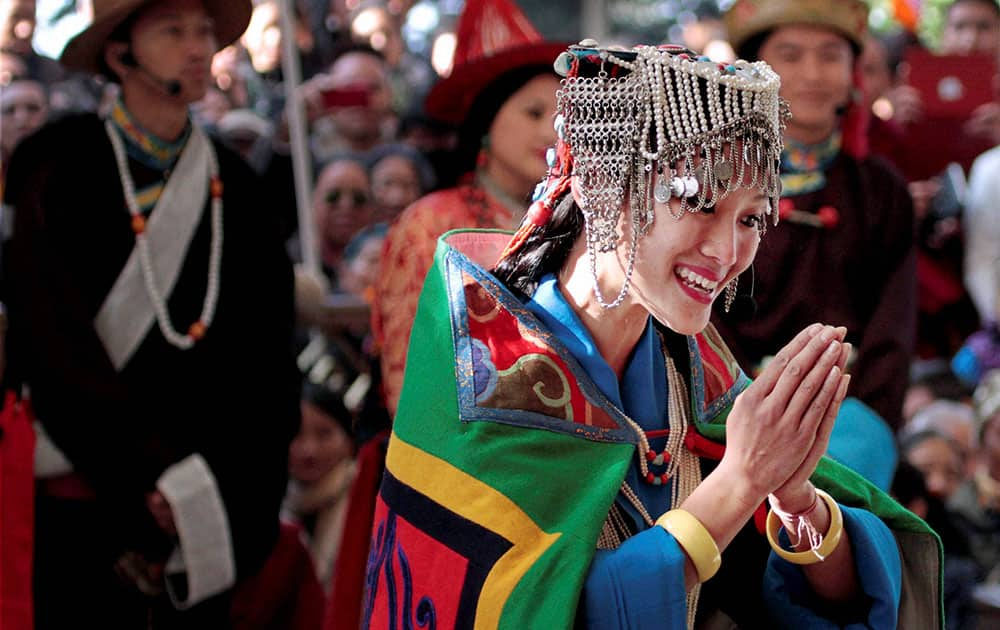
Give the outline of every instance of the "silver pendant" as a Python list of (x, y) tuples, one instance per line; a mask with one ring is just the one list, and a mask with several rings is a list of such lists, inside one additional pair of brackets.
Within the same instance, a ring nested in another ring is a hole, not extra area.
[(666, 182), (665, 178), (660, 177), (654, 187), (654, 198), (658, 203), (665, 204), (669, 202), (671, 197), (671, 191)]
[(727, 181), (733, 176), (734, 170), (733, 163), (724, 159), (716, 162), (713, 169), (714, 174), (717, 180)]
[(685, 176), (683, 177), (675, 177), (671, 178), (670, 191), (673, 195), (679, 198), (690, 198), (697, 195), (700, 188), (698, 180), (691, 176)]

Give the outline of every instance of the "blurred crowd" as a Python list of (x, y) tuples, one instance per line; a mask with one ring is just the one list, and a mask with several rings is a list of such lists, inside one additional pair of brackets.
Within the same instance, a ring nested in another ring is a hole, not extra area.
[[(406, 345), (422, 282), (441, 232), (460, 227), (516, 229), (546, 168), (545, 149), (552, 145), (557, 78), (542, 54), (497, 66), (473, 65), (494, 53), (481, 32), (493, 14), (459, 23), (453, 74), (442, 80), (427, 59), (408, 51), (401, 30), (410, 0), (300, 0), (294, 3), (295, 27), (291, 33), (281, 30), (277, 1), (255, 0), (250, 24), (241, 38), (214, 55), (210, 90), (190, 108), (195, 123), (243, 158), (273, 193), (275, 215), (296, 270), (297, 362), (301, 378), (301, 425), (288, 450), (289, 484), (282, 517), (300, 527), (325, 594), (340, 602), (360, 600), (375, 491), (405, 366)], [(844, 295), (844, 301), (869, 301), (858, 316), (864, 323), (881, 316), (881, 328), (855, 341), (856, 349), (871, 342), (871, 356), (893, 354), (892, 340), (869, 341), (889, 328), (905, 336), (902, 360), (881, 371), (863, 359), (854, 364), (881, 386), (853, 391), (893, 433), (884, 459), (899, 462), (886, 489), (933, 526), (943, 538), (946, 556), (946, 594), (950, 628), (975, 627), (976, 618), (1000, 609), (1000, 104), (1000, 8), (995, 0), (956, 0), (948, 8), (939, 44), (931, 50), (906, 29), (866, 37), (853, 62), (848, 106), (861, 113), (841, 142), (861, 141), (866, 159), (878, 160), (899, 184), (908, 220), (878, 225), (900, 233), (881, 233), (839, 255), (900, 247), (915, 288), (884, 315), (877, 296)], [(77, 112), (109, 113), (119, 98), (118, 85), (103, 77), (70, 71), (33, 50), (35, 0), (0, 0), (0, 186), (19, 143), (46, 124)], [(306, 268), (293, 180), (288, 92), (304, 112), (312, 185), (309, 203), (319, 269)], [(730, 334), (747, 342), (728, 341), (751, 374), (767, 357), (767, 349), (755, 349), (753, 323), (768, 315), (769, 277), (744, 278), (747, 325), (733, 325)], [(693, 26), (690, 45), (724, 63), (734, 52), (722, 38), (701, 35), (724, 31), (719, 15), (708, 15)], [(830, 98), (807, 76), (782, 76), (784, 86), (806, 92), (790, 98), (793, 116), (807, 121), (809, 103)], [(788, 222), (836, 228), (837, 210), (827, 205), (811, 210), (798, 201), (781, 211)], [(926, 77), (964, 57), (955, 75), (981, 86), (961, 85), (954, 99)], [(283, 37), (293, 37), (303, 82), (286, 93)], [(844, 272), (858, 285), (881, 260), (854, 259)], [(800, 63), (793, 47), (776, 51), (775, 69)], [(529, 24), (510, 46), (542, 43)], [(357, 610), (352, 610), (341, 627), (357, 626)], [(779, 224), (764, 242), (788, 227)], [(851, 385), (864, 388), (865, 373)], [(551, 43), (550, 60), (561, 47)]]

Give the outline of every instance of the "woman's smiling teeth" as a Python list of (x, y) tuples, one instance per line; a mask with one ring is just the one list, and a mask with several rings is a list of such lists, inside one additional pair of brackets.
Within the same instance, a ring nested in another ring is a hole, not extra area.
[(710, 280), (684, 267), (677, 267), (674, 272), (686, 285), (692, 288), (709, 294), (713, 293), (718, 286), (718, 282)]

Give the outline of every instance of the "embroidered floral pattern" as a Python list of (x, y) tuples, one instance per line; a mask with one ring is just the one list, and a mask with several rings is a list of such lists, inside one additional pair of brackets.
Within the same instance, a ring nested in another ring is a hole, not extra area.
[[(604, 410), (590, 402), (583, 394), (564, 359), (537, 334), (528, 334), (531, 327), (502, 305), (498, 299), (472, 277), (464, 276), (466, 314), (472, 351), (473, 389), (476, 393), (476, 405), (483, 408), (524, 410), (571, 422), (606, 428), (618, 428), (617, 424)], [(525, 312), (521, 318), (532, 317)]]

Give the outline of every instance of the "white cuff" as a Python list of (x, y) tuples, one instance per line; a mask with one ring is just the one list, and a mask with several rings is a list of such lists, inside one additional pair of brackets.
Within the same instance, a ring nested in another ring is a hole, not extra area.
[(73, 466), (63, 452), (54, 444), (41, 423), (36, 420), (33, 424), (36, 437), (34, 456), (34, 473), (36, 478), (47, 478), (59, 476), (73, 472)]
[[(235, 582), (235, 564), (227, 516), (214, 476), (203, 458), (197, 452), (168, 468), (155, 484), (170, 505), (179, 537), (179, 544), (168, 561), (166, 569), (167, 590), (176, 608), (183, 610), (230, 588)], [(186, 589), (177, 589), (186, 581)]]

